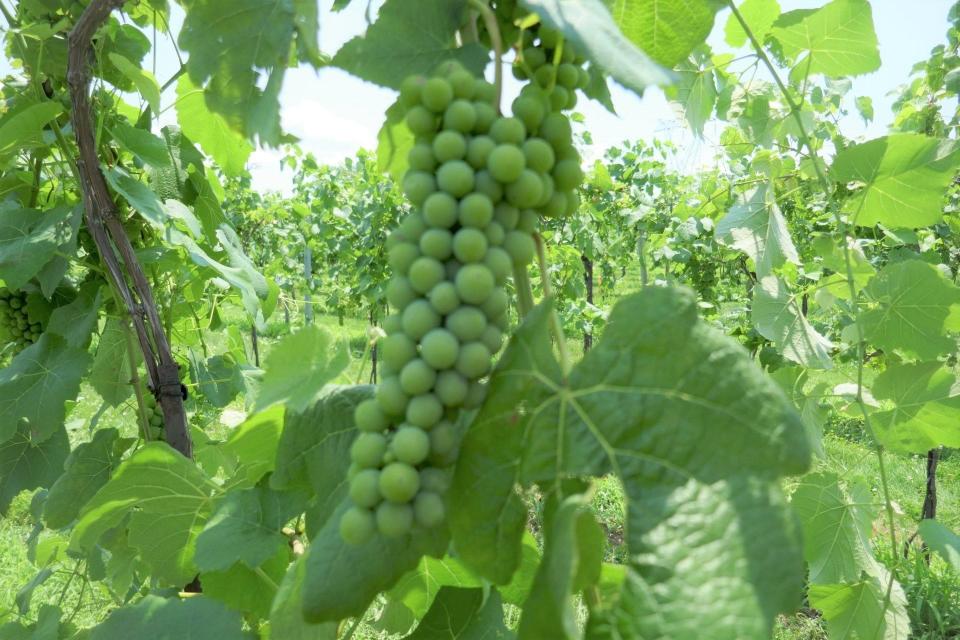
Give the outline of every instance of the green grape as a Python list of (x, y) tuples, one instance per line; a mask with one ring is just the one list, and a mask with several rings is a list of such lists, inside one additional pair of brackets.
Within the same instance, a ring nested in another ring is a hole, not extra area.
[(494, 148), (488, 156), (487, 168), (493, 177), (504, 183), (511, 183), (518, 179), (526, 167), (524, 155), (520, 148), (515, 145), (507, 144), (501, 144)]
[(450, 480), (449, 473), (441, 469), (433, 467), (426, 467), (420, 470), (420, 481), (421, 491), (427, 491), (442, 495), (446, 493), (450, 486)]
[(469, 195), (481, 195), (487, 198), (492, 204), (500, 202), (503, 198), (504, 194), (503, 188), (499, 182), (495, 180), (491, 174), (485, 169), (476, 173), (475, 178), (475, 189), (476, 193)]
[(579, 194), (575, 191), (570, 191), (565, 194), (566, 204), (566, 208), (565, 215), (573, 215), (578, 210), (580, 202)]
[(488, 132), (493, 123), (497, 118), (497, 113), (493, 106), (488, 102), (475, 101), (473, 104), (477, 117), (474, 127), (474, 132), (484, 134)]
[(534, 74), (534, 80), (539, 87), (547, 89), (554, 85), (556, 81), (556, 68), (552, 65), (548, 64), (540, 67)]
[(385, 246), (388, 252), (396, 246), (401, 243), (406, 242), (406, 238), (403, 235), (399, 229), (395, 229), (388, 234), (386, 241)]
[(519, 208), (526, 208), (536, 205), (543, 193), (543, 187), (541, 179), (537, 173), (529, 169), (525, 169), (521, 174), (516, 181), (506, 187), (506, 200)]
[(489, 136), (483, 135), (472, 137), (467, 146), (466, 158), (468, 163), (475, 169), (479, 170), (485, 168), (489, 154), (496, 147), (496, 143)]
[(490, 294), (494, 287), (494, 278), (489, 268), (482, 264), (469, 264), (463, 266), (458, 272), (455, 279), (456, 289), (462, 301), (471, 304), (479, 304), (485, 301)]
[(444, 279), (446, 273), (444, 265), (439, 261), (431, 257), (424, 256), (416, 259), (410, 267), (409, 274), (409, 280), (413, 289), (419, 293), (424, 294), (428, 292), (437, 284)]
[(477, 114), (475, 109), (471, 102), (461, 99), (453, 101), (444, 112), (443, 123), (445, 129), (459, 131), (462, 133), (468, 133), (474, 128), (477, 118)]
[(421, 101), (426, 108), (435, 113), (442, 113), (447, 107), (453, 99), (453, 89), (450, 83), (446, 79), (436, 77), (428, 79), (423, 85), (421, 92)]
[(391, 443), (391, 448), (399, 462), (414, 465), (421, 463), (427, 458), (430, 448), (430, 440), (426, 431), (417, 427), (405, 426), (398, 429)]
[(577, 86), (579, 79), (579, 68), (570, 63), (562, 63), (557, 70), (557, 83), (569, 90), (574, 90)]
[(532, 262), (536, 250), (534, 242), (530, 235), (521, 231), (511, 231), (506, 234), (503, 247), (511, 257), (514, 265), (521, 267), (528, 265)]
[(547, 204), (552, 196), (555, 190), (554, 182), (551, 176), (547, 174), (540, 173), (538, 176), (541, 180), (542, 192), (541, 197), (538, 201), (536, 206), (541, 207)]
[(445, 228), (451, 227), (456, 223), (458, 214), (458, 205), (457, 200), (446, 193), (441, 192), (437, 192), (430, 195), (423, 204), (423, 216), (426, 222), (432, 227)]
[(373, 514), (370, 510), (354, 506), (345, 511), (341, 517), (339, 525), (339, 531), (343, 540), (352, 545), (361, 545), (369, 541), (377, 530), (378, 526)]
[(513, 75), (515, 79), (522, 81), (528, 79), (528, 74), (525, 68), (518, 63), (513, 65), (511, 70)]
[(426, 172), (416, 171), (408, 171), (403, 180), (403, 191), (413, 205), (421, 205), (429, 195), (437, 190), (437, 182), (432, 174)]
[(456, 449), (458, 442), (457, 433), (453, 426), (447, 422), (436, 426), (430, 433), (430, 439), (431, 459), (437, 458), (444, 460)]
[(420, 492), (415, 499), (413, 509), (415, 522), (420, 526), (426, 528), (433, 528), (438, 526), (445, 520), (445, 510), (442, 498), (437, 494), (430, 492)]
[(443, 407), (438, 398), (433, 394), (424, 394), (411, 398), (408, 404), (405, 417), (407, 422), (413, 425), (429, 430), (442, 418), (443, 412)]
[(525, 209), (520, 212), (516, 230), (531, 235), (537, 231), (539, 220), (538, 212), (530, 209)]
[(10, 307), (16, 310), (20, 309), (23, 305), (23, 303), (20, 299), (16, 297), (12, 297), (9, 301)]
[(563, 87), (557, 84), (550, 93), (550, 101), (552, 110), (559, 111), (565, 108), (568, 102), (570, 93)]
[(434, 139), (432, 143), (432, 150), (435, 157), (438, 162), (443, 163), (452, 160), (459, 160), (465, 157), (467, 150), (467, 143), (463, 135), (455, 131), (442, 131)]
[(381, 502), (382, 498), (379, 488), (380, 471), (375, 469), (365, 469), (360, 471), (350, 480), (349, 487), (349, 495), (353, 503), (361, 507), (372, 508)]
[(469, 379), (476, 379), (481, 377), (487, 373), (490, 367), (491, 353), (487, 346), (481, 342), (470, 342), (461, 345), (456, 364), (456, 370)]
[(489, 133), (493, 140), (500, 144), (505, 144), (520, 145), (526, 137), (526, 128), (523, 122), (519, 118), (511, 117), (503, 117), (498, 119), (491, 125)]
[(568, 93), (567, 100), (564, 109), (571, 110), (575, 108), (577, 104), (578, 100), (576, 92), (571, 89)]
[(559, 113), (551, 113), (546, 116), (539, 131), (539, 136), (552, 145), (558, 160), (564, 158), (563, 151), (570, 148), (571, 138), (572, 134), (569, 122), (566, 117)]
[(433, 155), (433, 147), (423, 142), (419, 142), (412, 146), (407, 154), (407, 164), (415, 171), (432, 171), (437, 168), (437, 160)]
[[(431, 367), (431, 371), (447, 369), (455, 364), (460, 342), (450, 331), (442, 328), (436, 328), (428, 332), (421, 340), (421, 356), (425, 365)], [(416, 393), (421, 393), (431, 387), (428, 388)]]
[(560, 37), (560, 32), (545, 26), (541, 25), (540, 29), (537, 31), (541, 41), (541, 46), (546, 49), (555, 49), (559, 43)]
[(397, 504), (385, 502), (378, 506), (376, 513), (376, 528), (384, 537), (391, 538), (398, 538), (409, 533), (412, 529), (414, 516), (412, 507), (408, 504)]
[(521, 53), (523, 62), (533, 70), (535, 70), (546, 63), (546, 54), (542, 49), (534, 47), (528, 47), (523, 49), (522, 54)]
[(420, 238), (419, 251), (425, 255), (437, 260), (445, 260), (452, 255), (452, 248), (453, 236), (448, 230), (435, 228), (426, 231)]
[(540, 138), (530, 138), (524, 142), (522, 147), (525, 158), (526, 166), (535, 171), (542, 173), (546, 173), (554, 166), (555, 160), (555, 155), (553, 149), (548, 142)]
[(442, 190), (457, 198), (462, 197), (471, 191), (474, 186), (474, 171), (467, 163), (461, 160), (454, 160), (443, 163), (437, 171), (436, 178), (436, 182)]
[(459, 307), (461, 302), (455, 286), (452, 282), (446, 281), (436, 285), (429, 295), (430, 304), (437, 313), (444, 315), (451, 313)]
[(162, 415), (157, 414), (153, 414), (149, 420), (150, 425), (154, 427), (163, 427), (163, 419)]
[(430, 330), (440, 325), (440, 317), (434, 310), (427, 300), (420, 299), (408, 304), (404, 310), (402, 316), (402, 324), (404, 332), (412, 339), (418, 340)]
[(403, 333), (395, 333), (388, 336), (381, 342), (380, 349), (380, 354), (384, 362), (396, 370), (400, 370), (405, 365), (416, 356), (416, 343), (409, 337)]
[(485, 233), (488, 243), (492, 247), (497, 247), (502, 245), (505, 235), (505, 231), (500, 222), (492, 221), (487, 225)]
[(493, 354), (499, 352), (502, 347), (504, 339), (503, 333), (497, 326), (490, 324), (486, 329), (481, 339), (483, 343), (489, 350)]
[(405, 118), (407, 126), (414, 135), (418, 137), (426, 136), (434, 132), (437, 127), (437, 117), (426, 108), (418, 105), (410, 109), (407, 113)]
[(406, 273), (412, 264), (422, 253), (415, 244), (407, 242), (402, 242), (390, 249), (388, 253), (388, 264), (395, 273)]
[(506, 282), (512, 271), (513, 263), (509, 253), (505, 250), (499, 247), (491, 247), (484, 258), (484, 263), (490, 270), (494, 277), (495, 284), (500, 285)]
[(400, 374), (400, 381), (401, 387), (406, 394), (413, 396), (426, 393), (433, 387), (436, 379), (436, 371), (422, 359), (418, 358), (412, 360), (403, 367)]
[(395, 462), (387, 465), (380, 471), (379, 480), (379, 492), (386, 500), (396, 503), (402, 503), (410, 501), (416, 494), (419, 489), (419, 474), (415, 468), (409, 464), (401, 462)]
[(516, 228), (519, 217), (519, 210), (511, 204), (502, 202), (497, 204), (494, 213), (494, 219), (501, 224), (505, 231), (510, 231)]
[(472, 74), (465, 70), (460, 69), (453, 72), (448, 76), (448, 80), (452, 86), (455, 98), (470, 99), (475, 95), (476, 89), (476, 81)]
[(382, 327), (385, 333), (389, 335), (396, 334), (402, 330), (400, 315), (397, 313), (392, 313), (385, 317), (382, 323)]
[(434, 393), (444, 406), (449, 407), (457, 407), (463, 404), (468, 392), (468, 384), (466, 379), (455, 370), (447, 370), (439, 373), (434, 388)]
[(409, 108), (419, 104), (421, 99), (422, 86), (426, 80), (423, 76), (416, 75), (409, 76), (402, 81), (399, 95), (401, 103)]
[(512, 111), (515, 117), (519, 119), (525, 126), (527, 130), (534, 131), (538, 128), (545, 114), (544, 106), (539, 101), (534, 98), (526, 96), (519, 96), (512, 104)]
[(384, 376), (376, 387), (375, 396), (378, 403), (385, 414), (392, 416), (403, 416), (406, 410), (409, 398), (402, 390), (398, 377), (394, 376)]
[(386, 297), (389, 304), (398, 310), (406, 308), (410, 304), (417, 298), (417, 293), (412, 287), (408, 278), (402, 276), (394, 275), (391, 279), (387, 286), (386, 293)]
[(583, 178), (583, 174), (578, 161), (567, 159), (557, 163), (553, 170), (553, 176), (557, 189), (561, 191), (569, 191), (574, 189), (579, 186)]
[(351, 460), (359, 466), (365, 468), (371, 468), (378, 467), (381, 463), (383, 456), (387, 449), (387, 443), (386, 438), (380, 433), (361, 432), (354, 441), (350, 450)]
[(445, 323), (446, 328), (461, 342), (471, 341), (479, 338), (485, 329), (487, 322), (486, 316), (479, 308), (470, 306), (463, 306), (448, 316)]
[(491, 221), (493, 215), (494, 205), (490, 198), (483, 194), (477, 193), (472, 193), (464, 198), (460, 203), (459, 208), (458, 218), (462, 226), (483, 228)]
[(388, 419), (375, 399), (367, 399), (357, 405), (354, 411), (354, 418), (356, 427), (363, 432), (381, 432), (389, 426)]
[(541, 214), (546, 217), (558, 217), (562, 216), (566, 213), (567, 205), (567, 199), (563, 192), (554, 192), (547, 203), (541, 208)]
[(487, 318), (492, 321), (495, 320), (505, 313), (509, 307), (509, 297), (504, 289), (500, 287), (496, 287), (488, 298), (481, 307)]
[(462, 263), (478, 262), (483, 260), (487, 250), (488, 242), (485, 234), (478, 230), (473, 228), (462, 228), (454, 235), (453, 242), (453, 255)]
[(494, 85), (483, 80), (479, 80), (475, 86), (475, 100), (487, 103), (492, 104), (496, 96), (496, 89)]

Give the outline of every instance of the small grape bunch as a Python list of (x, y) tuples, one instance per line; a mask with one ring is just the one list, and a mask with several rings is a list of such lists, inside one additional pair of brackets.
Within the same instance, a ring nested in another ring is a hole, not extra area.
[(31, 320), (27, 306), (27, 293), (23, 291), (12, 291), (4, 287), (0, 292), (0, 324), (9, 341), (14, 345), (13, 354), (18, 353), (38, 340), (43, 331), (41, 323)]
[(149, 393), (144, 396), (145, 409), (149, 432), (149, 438), (151, 441), (164, 440), (165, 433), (162, 409), (159, 405), (154, 395)]

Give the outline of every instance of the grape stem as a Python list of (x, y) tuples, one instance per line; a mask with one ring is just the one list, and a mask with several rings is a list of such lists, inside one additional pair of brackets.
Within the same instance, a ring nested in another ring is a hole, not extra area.
[(528, 273), (526, 267), (514, 265), (513, 274), (517, 296), (518, 314), (521, 321), (530, 313), (534, 305), (531, 285)]
[[(551, 327), (556, 340), (561, 368), (564, 378), (568, 376), (572, 367), (563, 327), (556, 309), (552, 309), (550, 315)], [(552, 298), (553, 294), (549, 273), (549, 267), (546, 257), (545, 243), (543, 237), (538, 233), (534, 233), (534, 238), (540, 271), (544, 298)]]
[(502, 113), (500, 108), (502, 89), (502, 67), (503, 43), (495, 15), (486, 0), (470, 0), (469, 4), (477, 10), (483, 19), (486, 27), (489, 33), (494, 50), (494, 60), (495, 64), (494, 71), (494, 82), (495, 92), (494, 105), (498, 114)]

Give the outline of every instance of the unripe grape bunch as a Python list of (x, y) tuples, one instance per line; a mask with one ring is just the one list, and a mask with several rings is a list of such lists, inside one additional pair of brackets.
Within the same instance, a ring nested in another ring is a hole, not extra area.
[(159, 405), (155, 397), (151, 394), (144, 394), (145, 411), (149, 432), (149, 438), (151, 441), (160, 440), (164, 440), (165, 431), (164, 430), (164, 423), (162, 409)]
[(444, 497), (459, 443), (456, 424), (461, 410), (479, 407), (485, 395), (484, 382), (509, 326), (507, 283), (514, 269), (525, 269), (534, 259), (539, 216), (564, 216), (578, 207), (576, 189), (581, 179), (579, 156), (573, 146), (569, 120), (558, 111), (568, 103), (553, 105), (549, 92), (530, 84), (513, 103), (513, 116), (500, 116), (495, 105), (496, 87), (451, 62), (431, 77), (413, 76), (403, 82), (399, 99), (406, 111), (405, 121), (415, 138), (401, 187), (414, 208), (388, 239), (389, 264), (393, 272), (386, 298), (396, 312), (384, 321), (386, 337), (380, 344), (384, 375), (372, 398), (357, 405), (354, 421), (360, 433), (352, 445), (349, 493), (352, 504), (340, 519), (340, 535), (349, 543), (361, 545), (377, 533), (389, 538), (442, 525), (445, 519)]
[(9, 342), (14, 343), (14, 353), (18, 353), (38, 340), (43, 331), (41, 323), (31, 320), (27, 307), (27, 293), (22, 291), (12, 291), (3, 287), (0, 291), (0, 325)]

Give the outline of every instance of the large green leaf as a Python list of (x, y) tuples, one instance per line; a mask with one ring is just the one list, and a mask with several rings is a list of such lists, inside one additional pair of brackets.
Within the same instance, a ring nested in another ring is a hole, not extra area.
[(276, 454), (283, 428), (285, 408), (281, 405), (276, 405), (268, 409), (250, 416), (231, 432), (224, 444), (224, 448), (235, 456), (241, 464), (241, 471), (246, 477), (247, 484), (253, 486), (266, 474), (273, 471), (276, 464)]
[(16, 108), (4, 114), (0, 121), (0, 159), (4, 159), (8, 154), (42, 145), (42, 131), (47, 124), (63, 112), (61, 103), (52, 101), (30, 104), (22, 108)]
[(43, 212), (31, 209), (18, 208), (13, 202), (0, 206), (0, 277), (9, 289), (19, 289), (55, 258), (58, 249), (69, 242), (75, 233), (72, 227), (73, 207), (65, 205)]
[(22, 421), (18, 429), (0, 445), (0, 514), (5, 514), (10, 503), (21, 491), (51, 486), (63, 472), (63, 465), (70, 451), (70, 446), (66, 431), (62, 425), (48, 434), (41, 436)]
[(80, 387), (80, 381), (87, 370), (91, 359), (85, 348), (71, 346), (63, 337), (50, 333), (44, 333), (38, 341), (18, 354), (7, 367), (0, 369), (0, 442), (4, 442), (14, 434), (21, 419), (27, 420), (43, 439), (63, 425), (65, 414), (65, 402), (76, 397)]
[(370, 82), (397, 89), (406, 77), (413, 74), (429, 74), (444, 60), (456, 59), (477, 75), (481, 75), (489, 59), (487, 51), (475, 42), (458, 47), (456, 43), (456, 34), (462, 23), (467, 3), (463, 0), (423, 0), (413, 3), (403, 0), (387, 0), (380, 9), (377, 19), (362, 36), (355, 37), (342, 46), (332, 60), (332, 64)]
[(119, 145), (134, 155), (146, 164), (159, 168), (169, 165), (171, 160), (165, 140), (148, 131), (119, 122), (110, 128), (110, 133)]
[[(93, 387), (110, 406), (118, 406), (132, 395), (130, 355), (128, 351), (128, 326), (125, 320), (115, 316), (109, 316), (101, 332), (89, 379)], [(135, 363), (141, 358), (139, 350), (133, 354)]]
[(312, 624), (305, 621), (302, 614), (302, 589), (306, 571), (305, 559), (301, 557), (290, 566), (279, 587), (274, 598), (269, 618), (272, 637), (288, 640), (337, 640), (338, 622)]
[(325, 385), (330, 382), (346, 368), (349, 358), (345, 343), (337, 341), (328, 331), (311, 324), (284, 338), (273, 347), (264, 364), (265, 371), (255, 405), (258, 411), (282, 401), (292, 412), (302, 412), (319, 397)]
[(681, 104), (686, 119), (691, 128), (697, 135), (702, 136), (705, 123), (709, 120), (717, 100), (718, 95), (713, 63), (708, 56), (692, 57), (680, 63), (677, 68), (677, 80), (673, 85), (667, 88), (667, 95)]
[(760, 279), (755, 287), (751, 315), (758, 332), (766, 338), (773, 341), (780, 352), (788, 359), (809, 368), (827, 369), (833, 367), (830, 354), (833, 344), (813, 328), (807, 320), (796, 297), (788, 288), (785, 282), (776, 276), (770, 275)]
[(697, 47), (704, 43), (713, 28), (715, 14), (724, 4), (719, 0), (604, 0), (615, 22), (625, 36), (657, 62), (667, 67), (673, 67), (682, 61)]
[(378, 134), (377, 159), (377, 166), (380, 171), (390, 175), (399, 185), (408, 167), (407, 155), (414, 143), (414, 137), (404, 119), (404, 110), (400, 104), (396, 103), (387, 110), (385, 120)]
[(956, 342), (945, 335), (948, 329), (958, 329), (950, 312), (960, 304), (960, 289), (944, 277), (934, 265), (918, 260), (887, 264), (868, 284), (865, 291), (871, 306), (860, 313), (865, 339), (884, 350), (899, 351), (912, 357), (928, 360), (955, 350)]
[(152, 73), (136, 64), (120, 54), (111, 52), (107, 56), (116, 69), (131, 82), (150, 107), (154, 114), (159, 114), (161, 110), (159, 84)]
[(112, 472), (120, 462), (120, 457), (131, 443), (130, 439), (120, 439), (117, 429), (110, 428), (98, 430), (91, 441), (79, 445), (71, 452), (64, 465), (65, 471), (50, 488), (44, 506), (43, 517), (47, 526), (52, 529), (64, 528), (74, 520), (81, 509), (108, 480)]
[(884, 569), (880, 577), (867, 576), (853, 583), (811, 585), (808, 595), (811, 606), (820, 611), (827, 622), (827, 629), (830, 640), (907, 640), (910, 636), (910, 620), (907, 611), (907, 602), (902, 588), (895, 582), (891, 592), (889, 605), (884, 608), (889, 578)]
[(437, 595), (432, 606), (414, 632), (405, 638), (408, 640), (433, 640), (443, 638), (462, 640), (507, 640), (515, 637), (506, 627), (503, 617), (504, 612), (499, 594), (495, 590), (487, 594), (484, 589), (474, 588), (443, 587)]
[(632, 42), (623, 32), (602, 0), (521, 0), (521, 4), (538, 14), (549, 27), (561, 30), (590, 60), (623, 85), (641, 95), (647, 87), (655, 85), (668, 85), (672, 80), (672, 76)]
[(650, 288), (621, 300), (612, 310), (603, 338), (564, 381), (549, 345), (549, 307), (535, 309), (514, 336), (491, 379), (488, 399), (465, 436), (452, 488), (450, 522), (458, 553), (475, 571), (500, 584), (508, 582), (518, 566), (527, 513), (514, 488), (539, 483), (552, 487), (557, 478), (616, 473), (625, 485), (628, 511), (627, 543), (632, 557), (630, 569), (637, 579), (625, 581), (618, 609), (607, 618), (623, 637), (698, 638), (705, 627), (718, 637), (768, 638), (775, 613), (795, 606), (803, 576), (798, 539), (774, 478), (804, 471), (811, 457), (802, 424), (779, 389), (753, 363), (742, 348), (696, 317), (696, 296), (685, 290)]
[(90, 640), (128, 640), (132, 638), (149, 638), (153, 640), (180, 640), (197, 636), (201, 632), (203, 637), (221, 640), (254, 640), (255, 636), (242, 630), (243, 620), (239, 613), (228, 610), (224, 605), (199, 595), (182, 600), (176, 599), (166, 599), (153, 595), (148, 595), (137, 603), (114, 610), (105, 620), (90, 631)]
[(222, 602), (232, 609), (246, 613), (261, 619), (270, 615), (270, 607), (277, 590), (277, 586), (283, 579), (290, 563), (291, 557), (290, 548), (285, 544), (276, 548), (276, 552), (259, 566), (253, 569), (242, 563), (237, 563), (224, 570), (201, 573), (200, 578), (204, 594), (211, 598)]
[[(738, 9), (741, 15), (755, 36), (762, 42), (779, 15), (781, 10), (777, 0), (743, 0)], [(748, 37), (735, 15), (731, 13), (726, 23), (724, 31), (726, 43), (737, 49), (747, 43)]]
[(106, 531), (118, 525), (129, 515), (129, 543), (139, 551), (141, 557), (150, 567), (154, 576), (165, 584), (182, 585), (191, 581), (197, 572), (193, 558), (197, 538), (211, 513), (216, 485), (201, 472), (194, 463), (162, 442), (151, 442), (140, 449), (121, 465), (109, 480), (82, 509), (71, 537), (71, 549), (89, 551)]
[(953, 372), (939, 361), (913, 364), (890, 364), (873, 382), (872, 391), (875, 398), (881, 401), (882, 410), (872, 414), (871, 418), (875, 433), (884, 446), (900, 452), (911, 453), (922, 453), (939, 446), (960, 447), (960, 387)]
[(238, 176), (243, 172), (246, 162), (253, 148), (244, 135), (232, 130), (228, 122), (220, 115), (211, 111), (206, 103), (203, 90), (195, 86), (190, 80), (188, 75), (184, 75), (178, 82), (176, 108), (178, 120), (184, 134), (201, 146), (204, 150), (228, 176)]
[(942, 556), (945, 561), (950, 564), (955, 571), (960, 572), (960, 536), (952, 532), (939, 522), (927, 519), (922, 521), (919, 526), (919, 531), (924, 541), (929, 547)]
[(777, 206), (773, 192), (767, 183), (743, 195), (732, 207), (727, 214), (717, 223), (715, 234), (718, 240), (741, 251), (753, 260), (756, 272), (760, 278), (770, 275), (774, 269), (788, 262), (799, 264), (800, 260), (785, 219)]
[(955, 141), (936, 139), (917, 134), (895, 134), (848, 147), (837, 154), (831, 167), (831, 175), (837, 182), (862, 184), (852, 197), (845, 202), (844, 209), (857, 225), (870, 226), (879, 223), (891, 228), (912, 228), (934, 225), (941, 219), (946, 190), (955, 174), (960, 148)]
[(870, 3), (866, 0), (834, 0), (816, 10), (801, 9), (784, 13), (774, 23), (771, 34), (780, 43), (783, 53), (795, 63), (794, 71), (801, 79), (808, 74), (824, 74), (831, 77), (857, 75), (872, 72), (880, 67), (880, 59)]

